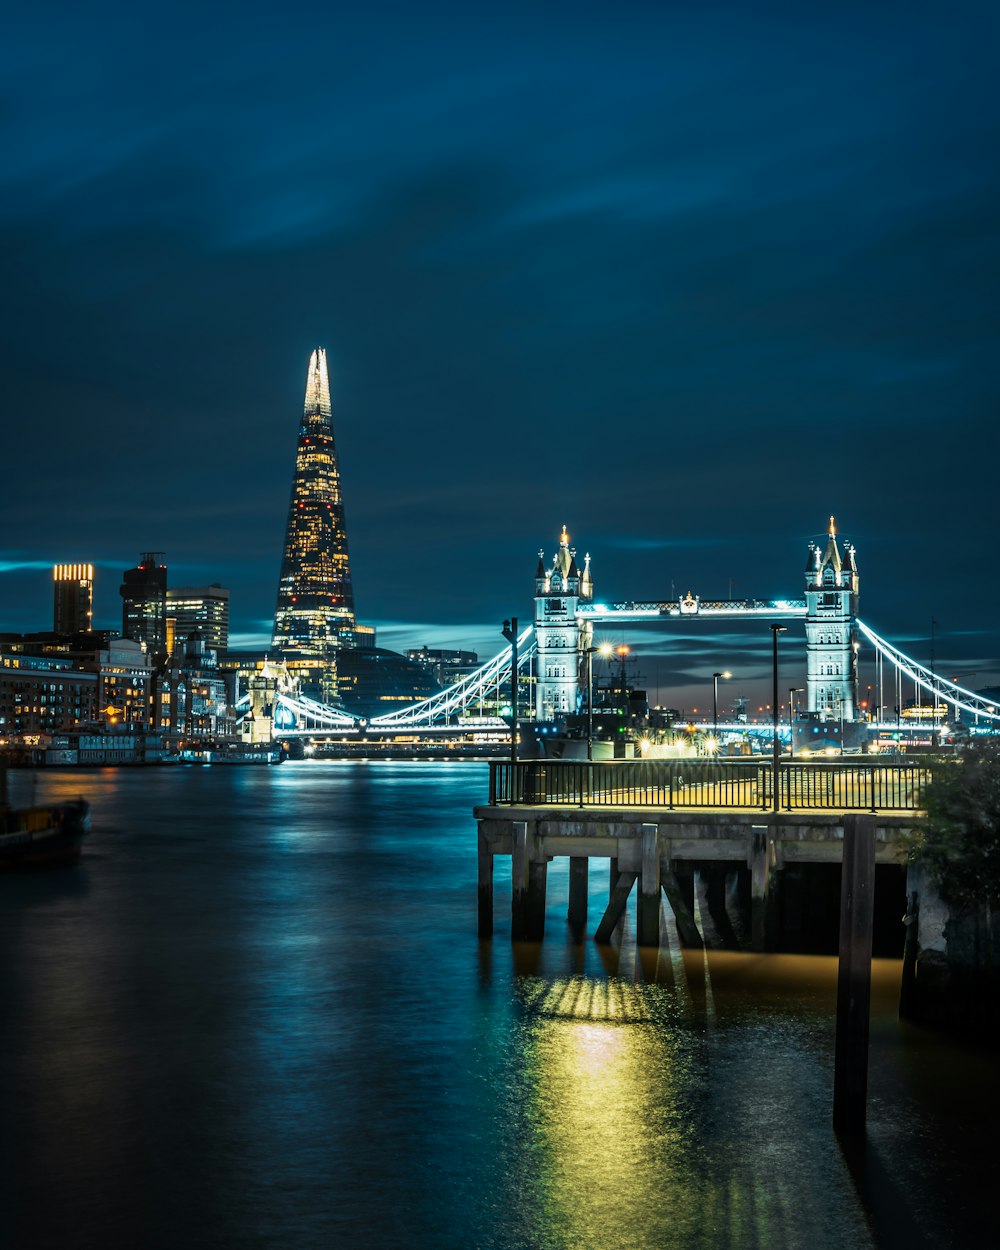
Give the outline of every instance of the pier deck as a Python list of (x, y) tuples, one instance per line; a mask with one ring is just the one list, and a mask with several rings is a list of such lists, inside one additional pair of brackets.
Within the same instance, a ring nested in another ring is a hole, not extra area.
[(659, 945), (661, 891), (666, 897), (685, 945), (703, 944), (693, 916), (690, 864), (728, 864), (749, 869), (753, 949), (770, 949), (775, 926), (774, 913), (782, 869), (792, 864), (842, 863), (845, 813), (864, 812), (874, 828), (877, 864), (903, 864), (906, 857), (904, 840), (918, 820), (917, 799), (925, 770), (910, 766), (795, 766), (779, 778), (777, 793), (787, 810), (774, 810), (775, 789), (766, 780), (772, 769), (756, 764), (717, 777), (695, 763), (656, 768), (646, 761), (575, 765), (536, 761), (491, 765), (490, 803), (473, 810), (478, 828), (479, 936), (492, 936), (494, 921), (493, 866), (496, 855), (512, 856), (512, 938), (540, 940), (544, 932), (547, 864), (560, 855), (569, 858), (569, 923), (580, 936), (586, 926), (590, 860), (609, 860), (609, 902), (593, 936), (600, 942), (609, 941), (635, 886), (638, 944)]

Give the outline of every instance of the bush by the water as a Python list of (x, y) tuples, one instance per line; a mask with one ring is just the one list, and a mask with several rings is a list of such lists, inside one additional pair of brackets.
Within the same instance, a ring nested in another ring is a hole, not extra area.
[(1000, 741), (992, 739), (971, 744), (959, 757), (937, 763), (921, 798), (926, 818), (911, 844), (910, 857), (927, 868), (943, 899), (960, 910), (986, 905), (993, 909), (1000, 904)]

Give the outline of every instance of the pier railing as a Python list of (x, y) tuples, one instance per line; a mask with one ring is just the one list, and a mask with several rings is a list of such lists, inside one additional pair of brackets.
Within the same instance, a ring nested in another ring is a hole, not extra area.
[(772, 761), (656, 760), (582, 761), (532, 760), (515, 763), (490, 762), (490, 804), (634, 807), (677, 809), (694, 808), (749, 809), (799, 811), (918, 811), (920, 794), (930, 775), (926, 765), (911, 761), (780, 762), (777, 774), (777, 804), (774, 791), (775, 775)]

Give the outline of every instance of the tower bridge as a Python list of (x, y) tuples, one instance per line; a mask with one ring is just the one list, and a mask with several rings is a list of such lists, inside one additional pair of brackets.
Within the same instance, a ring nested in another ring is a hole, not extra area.
[[(888, 664), (900, 683), (904, 677), (940, 704), (1000, 727), (1000, 705), (942, 677), (897, 648), (859, 618), (859, 576), (855, 548), (848, 542), (841, 548), (832, 516), (824, 546), (809, 542), (804, 572), (804, 598), (719, 600), (702, 598), (691, 591), (671, 600), (604, 602), (595, 598), (590, 555), (585, 555), (581, 570), (565, 526), (550, 565), (540, 551), (534, 579), (534, 620), (517, 637), (518, 671), (534, 678), (534, 700), (526, 718), (546, 723), (583, 709), (588, 693), (587, 675), (595, 625), (631, 622), (803, 621), (806, 647), (806, 713), (853, 723), (858, 713), (858, 658), (862, 639), (873, 647), (878, 665)], [(507, 648), (470, 675), (441, 692), (408, 707), (364, 722), (332, 704), (303, 697), (279, 666), (273, 666), (244, 700), (245, 725), (256, 723), (282, 738), (314, 738), (353, 732), (439, 734), (446, 730), (505, 729), (511, 721), (497, 713), (511, 684), (511, 648)]]

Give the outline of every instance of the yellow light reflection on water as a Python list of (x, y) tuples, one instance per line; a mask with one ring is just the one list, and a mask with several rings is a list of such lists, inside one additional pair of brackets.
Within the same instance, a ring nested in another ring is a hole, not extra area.
[(611, 1246), (643, 1243), (654, 1228), (668, 1223), (678, 1233), (691, 1221), (685, 1199), (696, 1165), (690, 1122), (675, 1094), (678, 1081), (684, 1084), (689, 1059), (669, 1034), (649, 1021), (643, 986), (581, 978), (556, 984), (538, 1000), (528, 1050), (533, 1121), (543, 1173), (540, 1179), (545, 1202), (544, 1224), (556, 1243), (568, 1246)]
[[(525, 1016), (520, 1069), (529, 1139), (519, 1200), (529, 1202), (533, 1244), (577, 1250), (621, 1250), (665, 1246), (722, 1250), (747, 1247), (824, 1250), (871, 1246), (861, 1205), (829, 1124), (828, 1061), (809, 1021), (825, 1015), (812, 996), (826, 1000), (831, 961), (796, 961), (789, 957), (721, 957), (719, 969), (700, 952), (689, 970), (708, 981), (723, 972), (718, 1014), (706, 984), (696, 1005), (689, 976), (665, 986), (610, 977), (523, 978), (518, 993)], [(739, 1009), (748, 975), (755, 988), (750, 1009)]]

